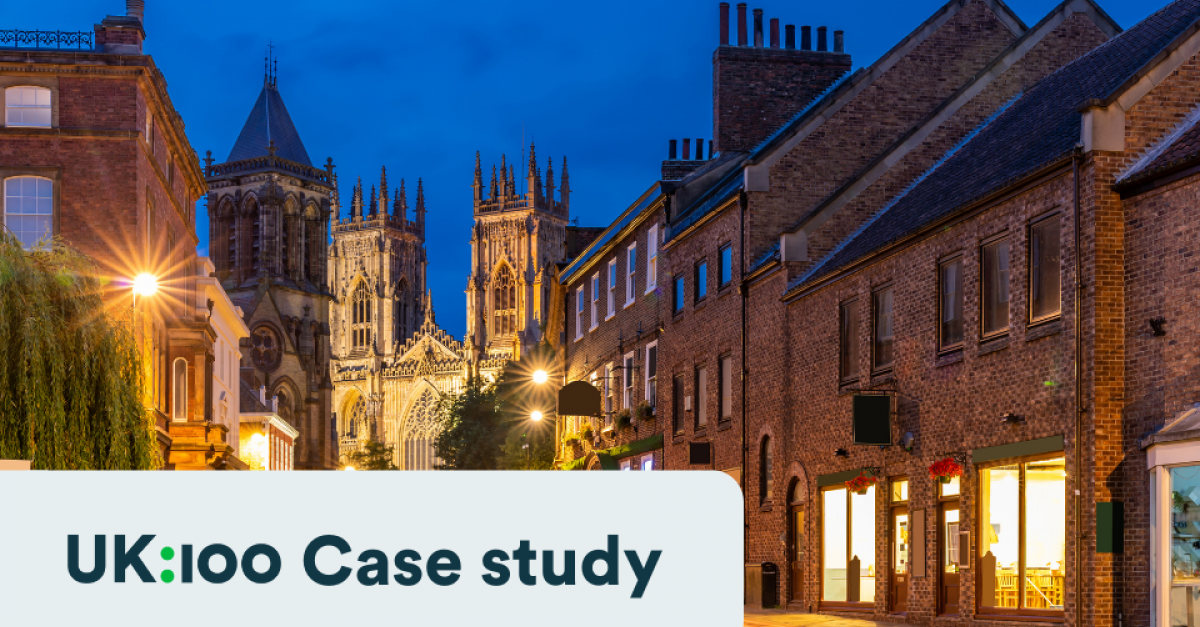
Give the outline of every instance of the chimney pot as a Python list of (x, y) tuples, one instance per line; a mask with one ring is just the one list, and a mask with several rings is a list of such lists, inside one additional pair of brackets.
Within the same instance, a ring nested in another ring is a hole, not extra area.
[(673, 160), (677, 159), (677, 140), (671, 139), (669, 142), (669, 160)]
[(703, 145), (704, 143), (702, 138), (696, 138), (696, 152), (695, 159), (698, 161), (704, 161), (703, 152)]
[(785, 47), (789, 50), (794, 50), (796, 46), (795, 31), (795, 25), (787, 25), (785, 28)]
[(844, 30), (835, 30), (834, 33), (834, 53), (844, 53)]
[(763, 35), (763, 9), (754, 9), (754, 46), (759, 48), (763, 47), (764, 42)]
[(801, 49), (807, 51), (812, 49), (811, 26), (801, 26)]
[(770, 21), (770, 48), (779, 48), (779, 22), (778, 18), (772, 18)]
[(827, 27), (821, 25), (817, 30), (817, 35), (818, 39), (817, 44), (817, 51), (828, 51), (827, 40)]
[(719, 40), (719, 45), (729, 45), (729, 2), (721, 2), (719, 6), (720, 25)]
[(682, 160), (690, 160), (690, 144), (691, 140), (688, 138), (684, 138), (682, 141)]
[(708, 151), (709, 157), (711, 160), (713, 153), (713, 140), (710, 139), (708, 143)]
[(126, 13), (128, 17), (136, 17), (139, 21), (143, 21), (144, 13), (145, 0), (126, 0)]
[(743, 2), (737, 5), (738, 31), (738, 46), (743, 46), (747, 45), (747, 25), (746, 14), (747, 4)]

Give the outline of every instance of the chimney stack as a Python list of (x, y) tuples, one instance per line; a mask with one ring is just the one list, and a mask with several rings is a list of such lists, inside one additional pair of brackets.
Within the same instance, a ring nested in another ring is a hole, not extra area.
[(682, 160), (690, 160), (691, 158), (690, 144), (691, 140), (688, 138), (684, 138), (682, 141)]
[(817, 51), (824, 52), (828, 51), (827, 40), (827, 27), (823, 26), (818, 26), (817, 31), (818, 38), (817, 45)]
[(763, 32), (763, 9), (753, 9), (754, 19), (754, 46), (758, 48), (762, 48), (764, 43)]
[(669, 142), (669, 160), (677, 160), (677, 140), (671, 139)]
[(812, 49), (811, 26), (801, 26), (801, 50), (808, 51)]
[(737, 46), (747, 46), (747, 27), (746, 14), (747, 4), (744, 2), (737, 4), (738, 32)]
[(779, 48), (779, 22), (778, 18), (772, 18), (770, 21), (770, 47), (777, 49)]
[(145, 1), (143, 0), (126, 0), (127, 16), (135, 18), (143, 22)]
[(696, 149), (695, 160), (700, 161), (704, 161), (703, 152), (703, 139), (697, 137), (696, 142)]
[(711, 160), (713, 153), (713, 140), (710, 139), (708, 143), (708, 151), (709, 157)]
[(729, 44), (729, 2), (721, 2), (719, 6), (720, 24), (719, 45), (725, 46)]
[(785, 28), (785, 47), (789, 50), (794, 50), (796, 46), (795, 33), (795, 25), (787, 25)]
[(834, 53), (844, 53), (844, 30), (835, 30), (834, 33)]

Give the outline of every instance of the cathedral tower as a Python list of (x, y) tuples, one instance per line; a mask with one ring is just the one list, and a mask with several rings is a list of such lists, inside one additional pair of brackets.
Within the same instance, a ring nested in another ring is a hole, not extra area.
[(204, 171), (210, 191), (207, 200), (210, 228), (210, 253), (217, 275), (232, 301), (241, 307), (252, 336), (241, 345), (243, 384), (255, 394), (260, 385), (279, 400), (279, 414), (300, 432), (295, 452), (296, 469), (332, 468), (337, 460), (331, 412), (332, 384), (329, 375), (329, 305), (332, 299), (327, 286), (327, 235), (333, 207), (334, 174), (331, 158), (323, 168), (314, 168), (278, 90), (272, 65), (268, 66), (261, 91), (225, 163), (214, 163), (209, 151)]
[(474, 225), (472, 233), (472, 272), (466, 289), (468, 321), (466, 344), (475, 359), (491, 360), (516, 358), (542, 340), (549, 313), (552, 288), (557, 263), (565, 261), (570, 189), (566, 158), (561, 160), (561, 180), (558, 184), (559, 199), (555, 199), (556, 186), (552, 159), (547, 159), (544, 180), (536, 155), (535, 146), (531, 143), (528, 164), (519, 188), (513, 167), (502, 156), (498, 179), (495, 165), (485, 194), (481, 164), (477, 152), (474, 176)]

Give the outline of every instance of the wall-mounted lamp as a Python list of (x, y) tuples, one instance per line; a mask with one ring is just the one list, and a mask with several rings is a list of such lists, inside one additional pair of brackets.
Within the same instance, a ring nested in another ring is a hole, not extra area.
[(848, 458), (849, 454), (847, 450), (843, 448), (839, 448), (834, 451), (835, 457), (844, 457)]
[(1164, 317), (1158, 317), (1147, 320), (1152, 330), (1153, 335), (1157, 337), (1165, 336), (1166, 334), (1165, 325), (1167, 321)]
[(1011, 412), (1007, 412), (1002, 414), (1000, 418), (1001, 422), (1007, 424), (1017, 424), (1022, 423), (1026, 420), (1023, 416), (1017, 415)]
[(912, 452), (914, 447), (915, 437), (912, 432), (906, 432), (902, 437), (900, 441), (900, 445), (903, 450), (907, 452)]

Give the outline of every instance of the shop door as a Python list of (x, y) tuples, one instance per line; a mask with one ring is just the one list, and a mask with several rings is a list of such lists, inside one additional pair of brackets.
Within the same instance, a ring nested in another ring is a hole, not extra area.
[(910, 573), (910, 561), (911, 547), (909, 535), (910, 527), (907, 507), (892, 507), (891, 536), (891, 581), (892, 595), (891, 612), (907, 612), (907, 600), (908, 584)]
[(959, 529), (960, 513), (958, 501), (943, 503), (940, 507), (940, 529), (939, 533), (940, 553), (940, 606), (943, 614), (959, 614), (960, 583), (959, 562)]
[(790, 514), (792, 547), (791, 564), (791, 588), (790, 601), (803, 601), (803, 579), (804, 558), (804, 510), (802, 505), (792, 505)]

